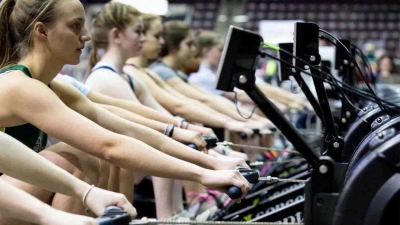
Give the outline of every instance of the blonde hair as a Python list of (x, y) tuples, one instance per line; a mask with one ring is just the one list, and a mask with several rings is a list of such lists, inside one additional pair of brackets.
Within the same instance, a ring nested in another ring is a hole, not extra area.
[(152, 22), (158, 19), (160, 19), (160, 16), (151, 14), (142, 14), (143, 22), (143, 33), (146, 34), (146, 33), (150, 28)]
[(138, 17), (142, 15), (138, 10), (131, 6), (121, 3), (112, 1), (106, 4), (103, 9), (99, 12), (92, 22), (93, 27), (91, 31), (92, 43), (92, 49), (89, 56), (88, 75), (90, 71), (100, 59), (96, 51), (100, 48), (106, 49), (108, 45), (108, 33), (111, 29), (116, 28), (120, 30), (124, 29)]
[(33, 40), (32, 36), (34, 24), (38, 22), (41, 22), (49, 24), (55, 20), (55, 6), (56, 0), (4, 0), (0, 6), (0, 68), (15, 64), (20, 60), (22, 50), (27, 49), (33, 46)]

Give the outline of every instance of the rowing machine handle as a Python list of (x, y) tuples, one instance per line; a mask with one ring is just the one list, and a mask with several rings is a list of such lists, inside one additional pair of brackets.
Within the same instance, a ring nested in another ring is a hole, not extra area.
[[(244, 177), (249, 183), (253, 183), (253, 184), (258, 182), (259, 176), (258, 172), (250, 169), (244, 168), (237, 168), (235, 169), (239, 170)], [(242, 194), (242, 192), (240, 188), (235, 186), (231, 186), (228, 190), (228, 195), (231, 199), (235, 199), (239, 198)]]
[(128, 225), (131, 220), (130, 215), (121, 208), (116, 206), (111, 206), (107, 207), (104, 213), (101, 217), (97, 218), (96, 219), (99, 225)]
[[(216, 137), (207, 135), (202, 135), (202, 139), (206, 142), (206, 145), (207, 149), (216, 147), (217, 145), (218, 139)], [(192, 144), (188, 144), (188, 147), (192, 148), (196, 150), (198, 150), (197, 146), (196, 145), (191, 143)]]

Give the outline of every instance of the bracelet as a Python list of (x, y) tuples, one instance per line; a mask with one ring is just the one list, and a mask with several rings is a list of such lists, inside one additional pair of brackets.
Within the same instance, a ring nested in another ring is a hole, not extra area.
[(87, 197), (89, 193), (92, 189), (93, 187), (94, 189), (95, 185), (91, 185), (88, 189), (84, 195), (83, 199), (82, 200), (83, 204), (86, 209), (85, 210), (86, 213), (89, 213), (90, 211), (88, 207), (85, 202)]
[(167, 124), (167, 125), (164, 131), (164, 134), (169, 137), (173, 137), (172, 136), (175, 126), (172, 124)]
[(168, 132), (169, 126), (171, 124), (167, 124), (164, 130), (163, 134), (166, 135), (167, 135), (167, 130)]
[(178, 128), (183, 128), (181, 127), (186, 120), (183, 118), (182, 118), (178, 125)]
[(222, 151), (222, 155), (227, 156), (231, 153), (232, 150), (228, 148), (223, 148)]
[(188, 127), (190, 124), (188, 121), (185, 127), (185, 129), (188, 129)]

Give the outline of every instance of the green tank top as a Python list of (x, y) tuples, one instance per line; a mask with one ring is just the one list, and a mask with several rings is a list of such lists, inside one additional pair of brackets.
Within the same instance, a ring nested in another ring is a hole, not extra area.
[[(31, 124), (28, 123), (23, 125), (11, 127), (4, 128), (4, 132), (9, 135), (13, 137), (30, 148), (36, 152), (40, 152), (46, 147), (47, 141), (47, 134)], [(31, 74), (28, 68), (22, 65), (13, 65), (0, 70), (0, 76), (10, 71), (20, 70), (21, 71), (28, 76), (32, 78)]]

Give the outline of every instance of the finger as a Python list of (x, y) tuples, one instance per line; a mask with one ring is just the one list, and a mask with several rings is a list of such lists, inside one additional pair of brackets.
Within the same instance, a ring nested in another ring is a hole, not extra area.
[(234, 185), (240, 188), (242, 192), (242, 194), (240, 198), (238, 199), (234, 199), (240, 201), (242, 199), (246, 196), (250, 186), (249, 182), (241, 175), (239, 171), (235, 171)]
[(247, 137), (251, 137), (254, 133), (254, 131), (253, 130), (249, 128), (245, 128), (245, 133), (249, 136)]
[(128, 203), (126, 203), (122, 205), (117, 205), (120, 206), (122, 209), (123, 207), (123, 210), (129, 214), (132, 219), (136, 218), (137, 214), (136, 208), (131, 205), (131, 204), (127, 202)]
[(247, 168), (251, 169), (250, 168), (249, 165), (246, 163), (244, 159), (240, 159), (240, 166)]

